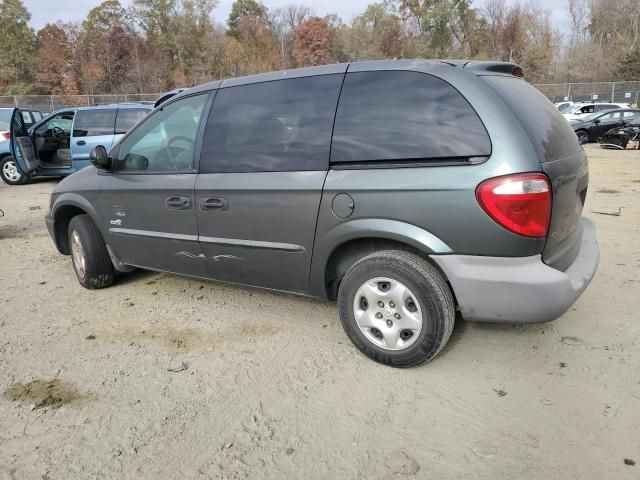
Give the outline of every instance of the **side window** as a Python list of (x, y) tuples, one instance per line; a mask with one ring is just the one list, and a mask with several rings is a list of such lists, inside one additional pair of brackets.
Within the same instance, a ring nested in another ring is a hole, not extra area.
[(332, 127), (343, 74), (335, 74), (280, 80), (219, 89), (205, 129), (200, 162), (200, 173), (227, 172), (253, 172), (327, 170), (329, 162)]
[(630, 119), (635, 118), (638, 114), (638, 112), (623, 112), (623, 115), (624, 119)]
[(32, 116), (34, 120), (34, 122), (36, 122), (40, 121), (43, 117), (42, 113), (38, 111), (32, 111)]
[(608, 114), (602, 115), (597, 119), (601, 122), (605, 122), (614, 120), (614, 117), (618, 114), (614, 113), (610, 113)]
[(586, 106), (581, 108), (580, 111), (580, 113), (593, 113), (594, 111), (594, 106), (592, 105), (588, 106)]
[(203, 110), (208, 98), (208, 93), (180, 99), (170, 103), (146, 118), (140, 126), (121, 142), (117, 157), (113, 170), (128, 171), (172, 172), (181, 171), (191, 171), (194, 167), (194, 157), (198, 128)]
[(113, 135), (115, 122), (116, 110), (98, 109), (93, 110), (79, 110), (73, 128), (73, 137), (81, 137), (105, 135)]
[(22, 116), (24, 124), (24, 127), (28, 129), (32, 126), (34, 122), (29, 111), (21, 111)]
[(380, 161), (485, 156), (491, 153), (490, 139), (479, 117), (463, 96), (448, 83), (431, 75), (416, 72), (400, 71), (348, 72), (343, 86), (336, 117), (330, 162), (337, 163), (365, 161)]
[(144, 118), (147, 116), (150, 111), (149, 109), (142, 109), (129, 108), (125, 109), (119, 109), (117, 114), (115, 126), (115, 134), (123, 134), (127, 132)]

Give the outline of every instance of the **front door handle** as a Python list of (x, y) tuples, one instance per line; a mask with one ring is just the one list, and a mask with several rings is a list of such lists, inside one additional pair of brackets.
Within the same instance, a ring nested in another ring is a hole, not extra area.
[(82, 140), (80, 140), (76, 142), (76, 145), (81, 146), (82, 146), (86, 145), (86, 141)]
[(220, 197), (216, 198), (212, 197), (204, 197), (200, 198), (199, 205), (200, 211), (221, 210), (228, 210), (228, 199)]
[(191, 197), (187, 196), (173, 196), (169, 197), (165, 200), (165, 204), (168, 209), (175, 210), (187, 210), (191, 208)]

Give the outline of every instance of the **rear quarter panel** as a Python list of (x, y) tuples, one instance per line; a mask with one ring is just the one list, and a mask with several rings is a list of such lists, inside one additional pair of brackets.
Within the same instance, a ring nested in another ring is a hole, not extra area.
[[(517, 257), (540, 254), (546, 240), (526, 238), (509, 232), (490, 219), (477, 202), (475, 192), (477, 185), (487, 178), (519, 172), (539, 172), (541, 168), (536, 152), (528, 137), (511, 111), (501, 99), (473, 73), (457, 68), (444, 66), (431, 69), (426, 73), (434, 74), (447, 81), (461, 92), (477, 112), (489, 134), (492, 144), (492, 154), (485, 162), (475, 165), (410, 167), (405, 168), (331, 169), (327, 176), (320, 206), (311, 276), (313, 290), (321, 289), (318, 278), (324, 278), (326, 263), (332, 251), (342, 243), (332, 232), (343, 223), (368, 218), (389, 219), (418, 227), (430, 233), (450, 248), (450, 253), (474, 255)], [(332, 198), (341, 193), (348, 193), (354, 200), (353, 214), (347, 219), (338, 218), (332, 211)], [(362, 238), (376, 237), (377, 231), (363, 231)], [(366, 64), (357, 64), (360, 70), (366, 69)]]

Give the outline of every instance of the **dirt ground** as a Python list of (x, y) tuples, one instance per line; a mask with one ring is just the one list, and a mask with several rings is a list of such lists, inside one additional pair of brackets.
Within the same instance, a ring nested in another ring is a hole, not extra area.
[(55, 179), (18, 187), (0, 186), (0, 280), (0, 479), (232, 478), (552, 479), (640, 479), (640, 152), (605, 151), (589, 145), (591, 181), (585, 214), (597, 222), (602, 257), (597, 275), (579, 302), (559, 320), (548, 324), (521, 327), (458, 322), (450, 343), (435, 361), (419, 368), (399, 370), (378, 365), (357, 352), (342, 332), (333, 304), (162, 274), (137, 272), (124, 277), (113, 287), (98, 291), (86, 291), (76, 281), (69, 257), (59, 256), (46, 232), (43, 218)]

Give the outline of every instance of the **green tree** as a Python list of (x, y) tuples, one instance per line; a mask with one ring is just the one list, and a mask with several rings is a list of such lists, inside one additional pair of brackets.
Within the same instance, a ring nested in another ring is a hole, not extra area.
[(106, 0), (98, 6), (92, 9), (89, 13), (86, 20), (82, 24), (85, 31), (100, 35), (111, 31), (114, 27), (118, 27), (122, 28), (128, 25), (128, 18), (127, 13), (118, 0)]
[(0, 46), (0, 85), (6, 93), (25, 93), (30, 90), (36, 57), (37, 39), (35, 34), (28, 24), (31, 16), (21, 0), (1, 0), (0, 5)]
[(253, 17), (264, 20), (268, 11), (265, 6), (253, 0), (236, 0), (233, 4), (227, 21), (228, 29), (228, 34), (234, 38), (239, 39), (241, 34), (241, 24), (244, 18), (249, 17)]
[(396, 0), (400, 10), (409, 26), (416, 32), (420, 54), (437, 57), (445, 57), (453, 50), (464, 48), (467, 36), (472, 34), (473, 26), (471, 20), (473, 16), (469, 0)]

